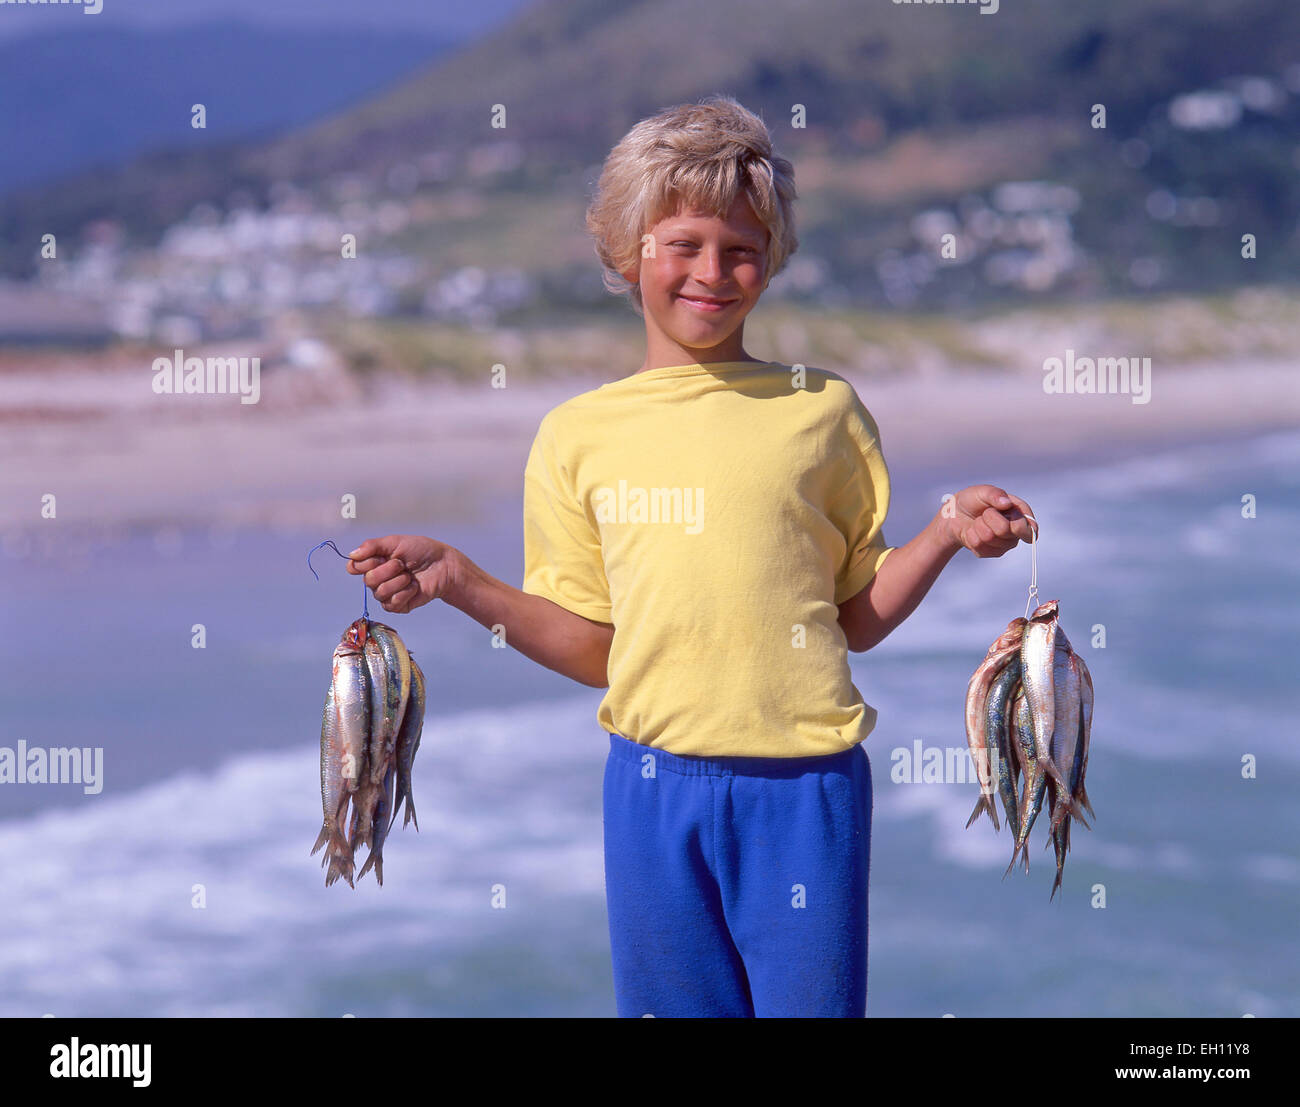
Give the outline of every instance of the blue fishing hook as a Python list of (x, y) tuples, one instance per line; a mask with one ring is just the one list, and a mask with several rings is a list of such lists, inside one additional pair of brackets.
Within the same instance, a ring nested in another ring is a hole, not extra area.
[[(312, 549), (307, 556), (309, 568), (316, 580), (320, 579), (311, 563), (311, 556), (320, 549), (327, 546), (345, 560), (350, 560), (347, 556), (342, 554), (333, 540), (325, 540)], [(363, 616), (368, 622), (368, 594), (363, 575), (362, 579), (363, 591)]]

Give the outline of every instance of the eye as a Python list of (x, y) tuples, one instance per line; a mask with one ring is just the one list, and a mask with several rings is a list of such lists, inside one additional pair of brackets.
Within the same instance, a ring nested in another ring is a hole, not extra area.
[[(755, 247), (741, 245), (731, 247), (732, 252), (739, 252), (753, 255), (757, 255), (759, 252)], [(680, 247), (688, 249), (693, 249), (697, 248), (696, 243), (678, 240), (667, 243), (672, 248)]]

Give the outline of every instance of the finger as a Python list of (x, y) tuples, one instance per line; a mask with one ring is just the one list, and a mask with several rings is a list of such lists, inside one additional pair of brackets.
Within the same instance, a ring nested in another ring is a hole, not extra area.
[(374, 589), (374, 595), (383, 603), (391, 602), (396, 596), (410, 588), (414, 580), (407, 574), (403, 574)]
[(1002, 510), (1013, 506), (1013, 502), (1005, 491), (999, 487), (989, 484), (971, 485), (968, 490), (978, 501), (975, 505), (976, 510), (991, 507)]
[(1033, 526), (1025, 516), (1022, 515), (1015, 518), (1011, 523), (1011, 532), (1018, 541), (1031, 542), (1034, 537), (1034, 531)]
[[(359, 576), (381, 563), (390, 556), (395, 546), (394, 536), (390, 536), (368, 539), (347, 555), (349, 559), (348, 572)], [(367, 568), (362, 567), (363, 563), (369, 563)]]
[(1015, 509), (1009, 513), (1013, 519), (1017, 519), (1017, 515), (1025, 520), (1023, 527), (1016, 527), (1016, 531), (1022, 538), (1029, 540), (1038, 528), (1037, 521), (1034, 517), (1034, 512), (1027, 502), (1016, 496), (1007, 494)]
[(420, 591), (413, 581), (412, 584), (398, 592), (384, 605), (386, 609), (398, 613), (409, 613), (411, 605)]
[(1002, 513), (993, 508), (988, 508), (981, 515), (981, 520), (989, 529), (992, 534), (1000, 539), (1010, 536), (1012, 532), (1011, 523)]
[[(407, 568), (402, 562), (395, 559), (390, 559), (365, 574), (364, 579), (366, 586), (372, 590), (377, 598), (382, 598), (380, 588), (408, 572)], [(395, 587), (389, 591), (396, 591)]]
[(983, 556), (981, 552), (994, 540), (994, 536), (981, 517), (973, 522), (967, 531), (969, 542), (969, 548), (979, 556)]

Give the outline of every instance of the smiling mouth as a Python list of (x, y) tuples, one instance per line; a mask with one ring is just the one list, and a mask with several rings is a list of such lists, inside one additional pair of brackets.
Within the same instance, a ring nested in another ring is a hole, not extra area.
[(681, 295), (677, 297), (692, 306), (706, 311), (719, 311), (735, 302), (735, 299), (724, 299), (698, 298)]

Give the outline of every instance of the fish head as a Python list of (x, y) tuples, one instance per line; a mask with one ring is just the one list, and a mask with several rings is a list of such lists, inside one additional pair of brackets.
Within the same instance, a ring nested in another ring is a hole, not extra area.
[(360, 618), (352, 623), (343, 634), (337, 652), (347, 653), (352, 652), (363, 652), (369, 634), (368, 619)]
[(1031, 620), (1033, 622), (1038, 622), (1055, 620), (1059, 614), (1059, 601), (1055, 600), (1051, 600), (1044, 603), (1034, 610)]

